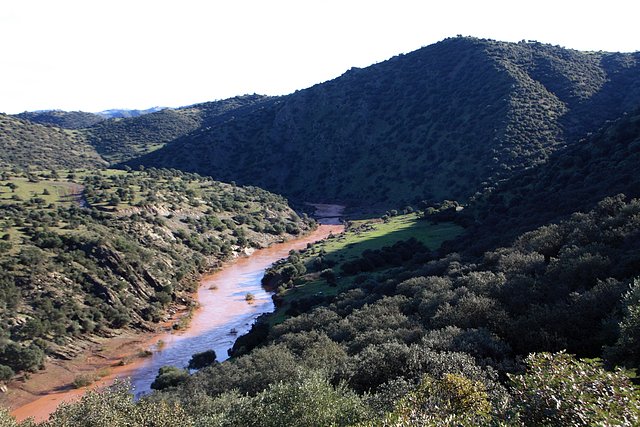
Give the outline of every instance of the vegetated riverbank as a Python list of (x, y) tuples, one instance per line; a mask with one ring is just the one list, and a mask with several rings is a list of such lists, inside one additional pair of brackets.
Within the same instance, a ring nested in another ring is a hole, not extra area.
[[(241, 334), (247, 332), (253, 320), (262, 313), (273, 310), (273, 304), (269, 295), (261, 289), (260, 281), (265, 269), (274, 262), (288, 255), (289, 251), (304, 248), (308, 244), (344, 230), (338, 219), (343, 207), (334, 205), (317, 206), (318, 217), (331, 217), (332, 224), (322, 224), (313, 232), (301, 238), (275, 244), (265, 249), (256, 250), (250, 256), (236, 259), (227, 263), (218, 271), (202, 278), (198, 293), (199, 309), (195, 311), (188, 327), (184, 331), (173, 332), (170, 326), (178, 320), (179, 315), (164, 325), (162, 331), (149, 334), (129, 334), (95, 343), (96, 347), (73, 360), (50, 362), (45, 370), (37, 373), (22, 388), (10, 390), (7, 401), (10, 408), (16, 408), (12, 413), (19, 421), (31, 417), (38, 421), (45, 420), (61, 402), (78, 399), (87, 388), (74, 389), (72, 383), (81, 376), (92, 380), (98, 378), (90, 387), (99, 387), (111, 384), (116, 378), (131, 377), (137, 393), (148, 391), (159, 367), (168, 364), (185, 366), (191, 354), (214, 347), (220, 360), (226, 359), (226, 349), (232, 346), (236, 335), (229, 335), (232, 329)], [(251, 305), (245, 299), (247, 292), (255, 294)], [(256, 286), (246, 287), (248, 281)]]

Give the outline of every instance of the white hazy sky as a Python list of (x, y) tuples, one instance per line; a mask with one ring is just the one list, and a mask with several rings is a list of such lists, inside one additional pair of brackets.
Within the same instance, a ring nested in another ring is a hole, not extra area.
[(364, 67), (458, 34), (510, 41), (530, 39), (581, 50), (640, 51), (640, 2), (636, 0), (581, 1), (555, 0), (421, 0), (313, 0), (2, 0), (0, 10), (0, 112), (15, 113), (27, 110), (51, 109), (99, 111), (110, 108), (146, 108), (154, 106), (181, 106), (251, 93), (276, 95), (289, 93), (338, 76), (353, 66)]

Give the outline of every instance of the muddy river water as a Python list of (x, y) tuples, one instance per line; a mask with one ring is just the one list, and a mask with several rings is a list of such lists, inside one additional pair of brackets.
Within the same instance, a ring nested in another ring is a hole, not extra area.
[[(317, 230), (303, 238), (273, 245), (268, 248), (256, 251), (248, 257), (235, 260), (213, 274), (206, 276), (202, 279), (198, 293), (199, 308), (195, 313), (189, 327), (182, 333), (173, 333), (160, 337), (163, 343), (162, 349), (146, 359), (131, 377), (136, 395), (148, 392), (159, 368), (166, 365), (185, 367), (193, 354), (211, 349), (215, 350), (218, 362), (227, 359), (227, 350), (231, 348), (237, 336), (248, 332), (256, 318), (260, 315), (275, 310), (271, 295), (262, 288), (261, 283), (265, 270), (276, 261), (287, 256), (290, 250), (305, 248), (308, 243), (323, 239), (331, 233), (335, 234), (342, 231), (342, 225), (320, 225)], [(253, 300), (249, 303), (246, 299), (247, 294), (253, 295)]]
[[(103, 386), (112, 383), (116, 378), (129, 377), (137, 397), (147, 393), (160, 367), (167, 365), (185, 367), (193, 354), (211, 349), (215, 350), (218, 362), (227, 359), (227, 350), (231, 348), (237, 336), (248, 332), (256, 318), (260, 315), (274, 310), (274, 305), (270, 294), (262, 288), (261, 283), (265, 270), (276, 261), (287, 256), (290, 250), (305, 248), (307, 244), (323, 239), (331, 233), (336, 234), (344, 231), (344, 226), (338, 221), (343, 207), (335, 205), (314, 205), (321, 225), (313, 232), (298, 239), (275, 244), (267, 248), (254, 251), (251, 255), (231, 261), (218, 271), (202, 278), (197, 297), (200, 306), (195, 312), (188, 328), (179, 332), (167, 332), (154, 336), (150, 344), (151, 356), (137, 361), (120, 369), (114, 369), (112, 374), (100, 381), (98, 385)], [(83, 390), (68, 390), (48, 394), (14, 410), (12, 414), (19, 420), (31, 417), (38, 421), (45, 420), (61, 402), (77, 399), (81, 396)], [(247, 294), (253, 294), (253, 300), (249, 303), (246, 298)]]

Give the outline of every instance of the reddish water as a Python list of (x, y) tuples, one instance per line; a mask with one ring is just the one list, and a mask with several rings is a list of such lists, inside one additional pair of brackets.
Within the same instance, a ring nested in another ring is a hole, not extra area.
[[(185, 367), (193, 354), (211, 349), (215, 351), (220, 362), (228, 357), (227, 350), (231, 348), (237, 336), (248, 332), (255, 319), (262, 314), (273, 311), (274, 307), (271, 295), (262, 288), (261, 281), (265, 270), (276, 261), (287, 256), (290, 250), (304, 248), (308, 243), (320, 240), (332, 233), (336, 234), (343, 230), (343, 225), (321, 225), (317, 230), (301, 239), (273, 245), (269, 248), (258, 250), (248, 257), (235, 260), (219, 271), (203, 278), (198, 292), (199, 310), (195, 313), (188, 329), (182, 333), (166, 335), (160, 338), (165, 344), (161, 351), (154, 352), (153, 356), (145, 360), (131, 378), (137, 395), (148, 392), (159, 368), (166, 365)], [(244, 297), (249, 293), (255, 297), (249, 304)]]
[[(334, 224), (321, 225), (311, 234), (299, 239), (273, 245), (269, 248), (257, 250), (248, 257), (236, 259), (225, 266), (219, 271), (203, 278), (198, 293), (199, 308), (195, 313), (188, 329), (179, 333), (168, 333), (153, 337), (153, 343), (161, 339), (164, 344), (161, 349), (151, 346), (154, 352), (152, 356), (126, 366), (113, 369), (113, 373), (96, 384), (96, 387), (110, 384), (117, 378), (130, 377), (137, 396), (150, 391), (150, 386), (161, 366), (171, 365), (185, 368), (192, 354), (210, 349), (214, 349), (220, 361), (227, 358), (227, 350), (231, 348), (236, 337), (247, 332), (255, 319), (260, 315), (274, 310), (271, 295), (261, 287), (261, 279), (266, 268), (278, 260), (287, 256), (290, 250), (304, 248), (307, 244), (323, 239), (331, 233), (336, 234), (342, 232), (345, 227), (333, 219)], [(82, 395), (83, 390), (72, 390), (49, 394), (17, 409), (11, 413), (20, 421), (32, 416), (36, 421), (46, 420), (60, 403), (77, 399)], [(245, 298), (248, 293), (254, 294), (253, 303), (248, 303)]]

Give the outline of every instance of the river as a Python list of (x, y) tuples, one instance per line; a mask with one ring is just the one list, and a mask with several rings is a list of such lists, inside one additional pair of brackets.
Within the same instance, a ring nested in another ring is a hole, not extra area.
[[(163, 343), (161, 351), (156, 348), (152, 356), (146, 359), (131, 378), (136, 396), (150, 391), (150, 386), (157, 374), (160, 367), (167, 365), (185, 367), (193, 354), (211, 349), (215, 350), (218, 362), (228, 359), (227, 350), (231, 348), (237, 336), (248, 332), (256, 318), (264, 313), (272, 312), (275, 308), (270, 293), (262, 289), (261, 282), (265, 270), (278, 260), (288, 256), (290, 250), (305, 248), (307, 244), (323, 239), (331, 233), (338, 233), (342, 231), (343, 225), (319, 225), (317, 230), (303, 238), (273, 245), (268, 248), (257, 250), (248, 257), (238, 259), (228, 264), (218, 271), (203, 278), (198, 291), (198, 300), (200, 307), (195, 313), (188, 328), (183, 333), (173, 333), (160, 337)], [(245, 298), (250, 293), (255, 298), (249, 303)]]
[[(288, 256), (289, 251), (305, 248), (307, 244), (326, 238), (331, 233), (336, 234), (343, 231), (344, 227), (339, 220), (343, 207), (335, 205), (321, 205), (316, 206), (316, 216), (321, 224), (314, 232), (300, 238), (281, 243), (274, 244), (267, 248), (254, 251), (250, 256), (236, 259), (227, 263), (218, 271), (202, 278), (197, 295), (199, 307), (195, 312), (188, 328), (179, 332), (169, 332), (154, 336), (151, 344), (151, 356), (137, 361), (129, 365), (114, 369), (112, 374), (102, 379), (97, 385), (102, 386), (112, 383), (116, 378), (129, 377), (137, 397), (147, 393), (160, 367), (167, 365), (185, 367), (193, 354), (211, 349), (215, 350), (218, 362), (227, 359), (227, 350), (231, 348), (237, 336), (248, 332), (256, 318), (260, 315), (274, 310), (274, 305), (270, 294), (261, 287), (261, 280), (266, 269), (276, 261)], [(67, 390), (48, 394), (14, 410), (12, 413), (19, 421), (32, 416), (36, 421), (46, 420), (51, 412), (62, 402), (78, 399), (84, 390)], [(248, 303), (245, 297), (249, 293), (255, 297)]]

